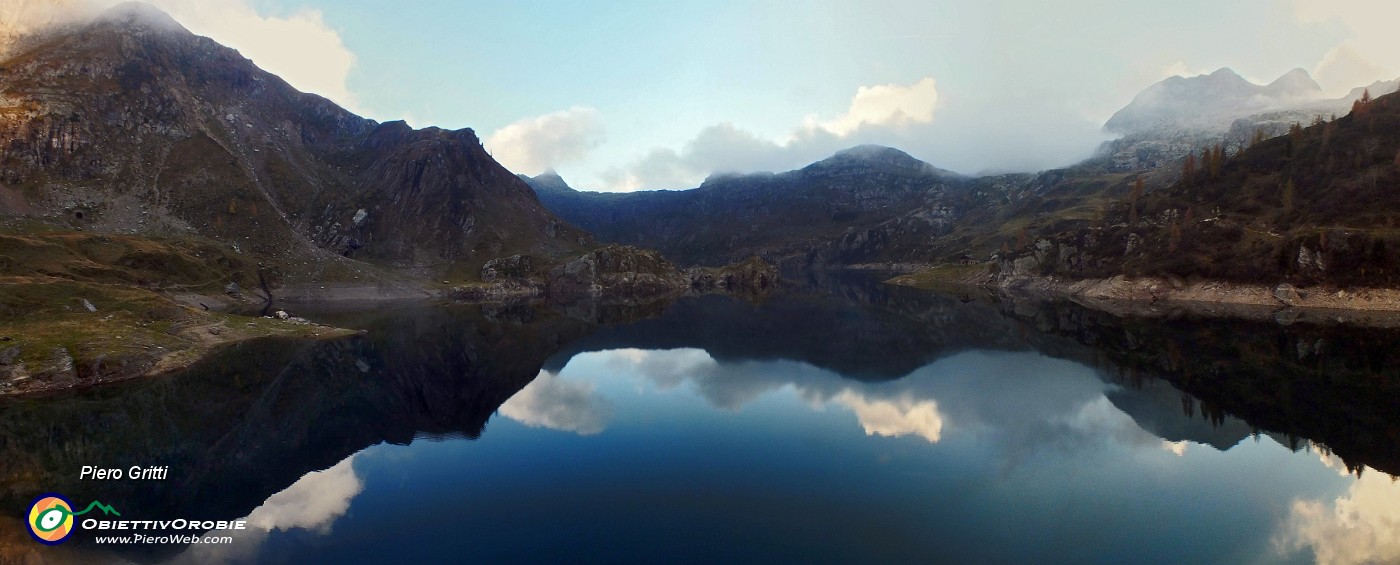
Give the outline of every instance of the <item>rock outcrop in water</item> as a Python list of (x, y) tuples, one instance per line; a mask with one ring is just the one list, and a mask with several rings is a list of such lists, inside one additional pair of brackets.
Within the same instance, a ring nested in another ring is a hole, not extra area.
[(546, 298), (558, 304), (582, 301), (643, 302), (670, 299), (689, 293), (722, 292), (750, 295), (760, 295), (777, 287), (779, 279), (777, 268), (756, 257), (737, 264), (721, 267), (698, 267), (680, 270), (656, 251), (623, 245), (610, 245), (589, 252), (548, 269), (543, 268), (543, 263), (529, 256), (517, 255), (488, 262), (483, 268), (482, 283), (454, 287), (448, 295), (454, 299), (468, 301), (493, 301)]
[(547, 276), (547, 293), (552, 299), (565, 302), (583, 298), (598, 299), (605, 295), (633, 299), (650, 299), (682, 292), (690, 286), (685, 275), (657, 252), (629, 246), (612, 245), (596, 250), (564, 263), (550, 271)]

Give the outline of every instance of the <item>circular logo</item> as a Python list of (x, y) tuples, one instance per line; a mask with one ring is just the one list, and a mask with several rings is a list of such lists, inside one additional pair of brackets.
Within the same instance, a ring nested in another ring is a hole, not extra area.
[(49, 493), (39, 496), (30, 506), (27, 517), (28, 528), (32, 536), (41, 543), (49, 545), (56, 545), (66, 540), (73, 533), (75, 520), (71, 503), (59, 494)]

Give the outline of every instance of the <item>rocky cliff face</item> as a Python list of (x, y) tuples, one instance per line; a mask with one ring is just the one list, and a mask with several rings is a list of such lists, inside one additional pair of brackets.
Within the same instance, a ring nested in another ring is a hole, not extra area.
[(548, 295), (558, 301), (567, 302), (582, 298), (598, 299), (606, 294), (620, 297), (649, 298), (674, 294), (684, 290), (688, 285), (683, 275), (657, 252), (628, 246), (612, 245), (593, 251), (554, 268), (548, 275)]
[(0, 62), (0, 218), (26, 216), (86, 231), (208, 237), (285, 267), (289, 274), (312, 277), (350, 259), (430, 272), (465, 263), (472, 271), (490, 258), (523, 251), (547, 256), (575, 252), (588, 237), (550, 215), (525, 185), (490, 157), (472, 130), (411, 129), (402, 122), (377, 123), (354, 115), (318, 96), (299, 92), (230, 49), (188, 32), (163, 13), (142, 4), (128, 4), (112, 9), (90, 23), (47, 35)]

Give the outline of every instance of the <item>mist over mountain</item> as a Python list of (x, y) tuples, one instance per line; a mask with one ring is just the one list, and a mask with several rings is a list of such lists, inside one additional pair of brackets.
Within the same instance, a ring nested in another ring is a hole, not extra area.
[(15, 50), (23, 48), (24, 42), (34, 40), (33, 36), (50, 28), (73, 22), (80, 16), (86, 6), (79, 0), (7, 0), (0, 4), (0, 58), (11, 55)]
[(1330, 120), (1350, 112), (1354, 103), (1369, 94), (1372, 98), (1396, 92), (1400, 87), (1400, 78), (1384, 81), (1377, 81), (1369, 85), (1356, 87), (1340, 98), (1311, 101), (1294, 106), (1256, 114), (1234, 120), (1225, 136), (1226, 143), (1237, 146), (1259, 135), (1266, 137), (1275, 137), (1285, 134), (1293, 124), (1309, 125), (1319, 119)]
[(1126, 106), (1114, 114), (1105, 124), (1105, 129), (1111, 132), (1126, 134), (1152, 129), (1174, 128), (1211, 131), (1224, 129), (1234, 118), (1320, 98), (1323, 90), (1304, 69), (1293, 69), (1266, 86), (1249, 82), (1228, 68), (1222, 68), (1210, 74), (1187, 78), (1178, 76), (1170, 77), (1143, 90)]
[(1163, 170), (1153, 175), (1157, 184), (1174, 182), (1173, 170), (1182, 158), (1203, 148), (1219, 145), (1232, 152), (1239, 151), (1260, 137), (1273, 137), (1284, 134), (1293, 123), (1307, 124), (1319, 119), (1343, 115), (1350, 111), (1351, 105), (1368, 87), (1373, 96), (1394, 91), (1400, 81), (1379, 81), (1367, 87), (1358, 86), (1345, 97), (1329, 100), (1306, 70), (1294, 69), (1265, 85), (1251, 83), (1226, 67), (1209, 74), (1192, 77), (1171, 77), (1146, 88), (1105, 123), (1105, 130), (1118, 134), (1120, 138), (1104, 143), (1086, 163), (1106, 171)]

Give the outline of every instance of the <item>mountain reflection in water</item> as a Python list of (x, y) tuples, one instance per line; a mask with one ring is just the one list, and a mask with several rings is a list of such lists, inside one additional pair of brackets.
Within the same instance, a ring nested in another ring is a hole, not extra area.
[[(853, 280), (825, 278), (790, 287), (756, 304), (713, 295), (650, 308), (559, 310), (527, 306), (404, 305), (320, 314), (322, 320), (367, 330), (363, 336), (328, 342), (269, 340), (236, 345), (177, 376), (53, 397), (6, 400), (0, 407), (0, 501), (4, 516), (20, 516), (35, 494), (56, 490), (75, 500), (100, 499), (143, 519), (248, 519), (250, 529), (229, 545), (127, 546), (117, 552), (140, 562), (443, 558), (454, 555), (489, 561), (992, 559), (997, 560), (1301, 561), (1352, 562), (1400, 559), (1400, 491), (1388, 475), (1400, 473), (1400, 388), (1394, 375), (1396, 330), (1199, 316), (1120, 317), (1072, 304), (938, 295)], [(77, 481), (77, 469), (86, 466), (170, 465), (171, 479), (158, 483)], [(23, 522), (0, 518), (0, 557), (57, 556), (24, 541)], [(80, 534), (59, 550), (82, 556), (101, 550)], [(395, 535), (423, 534), (407, 550)]]

